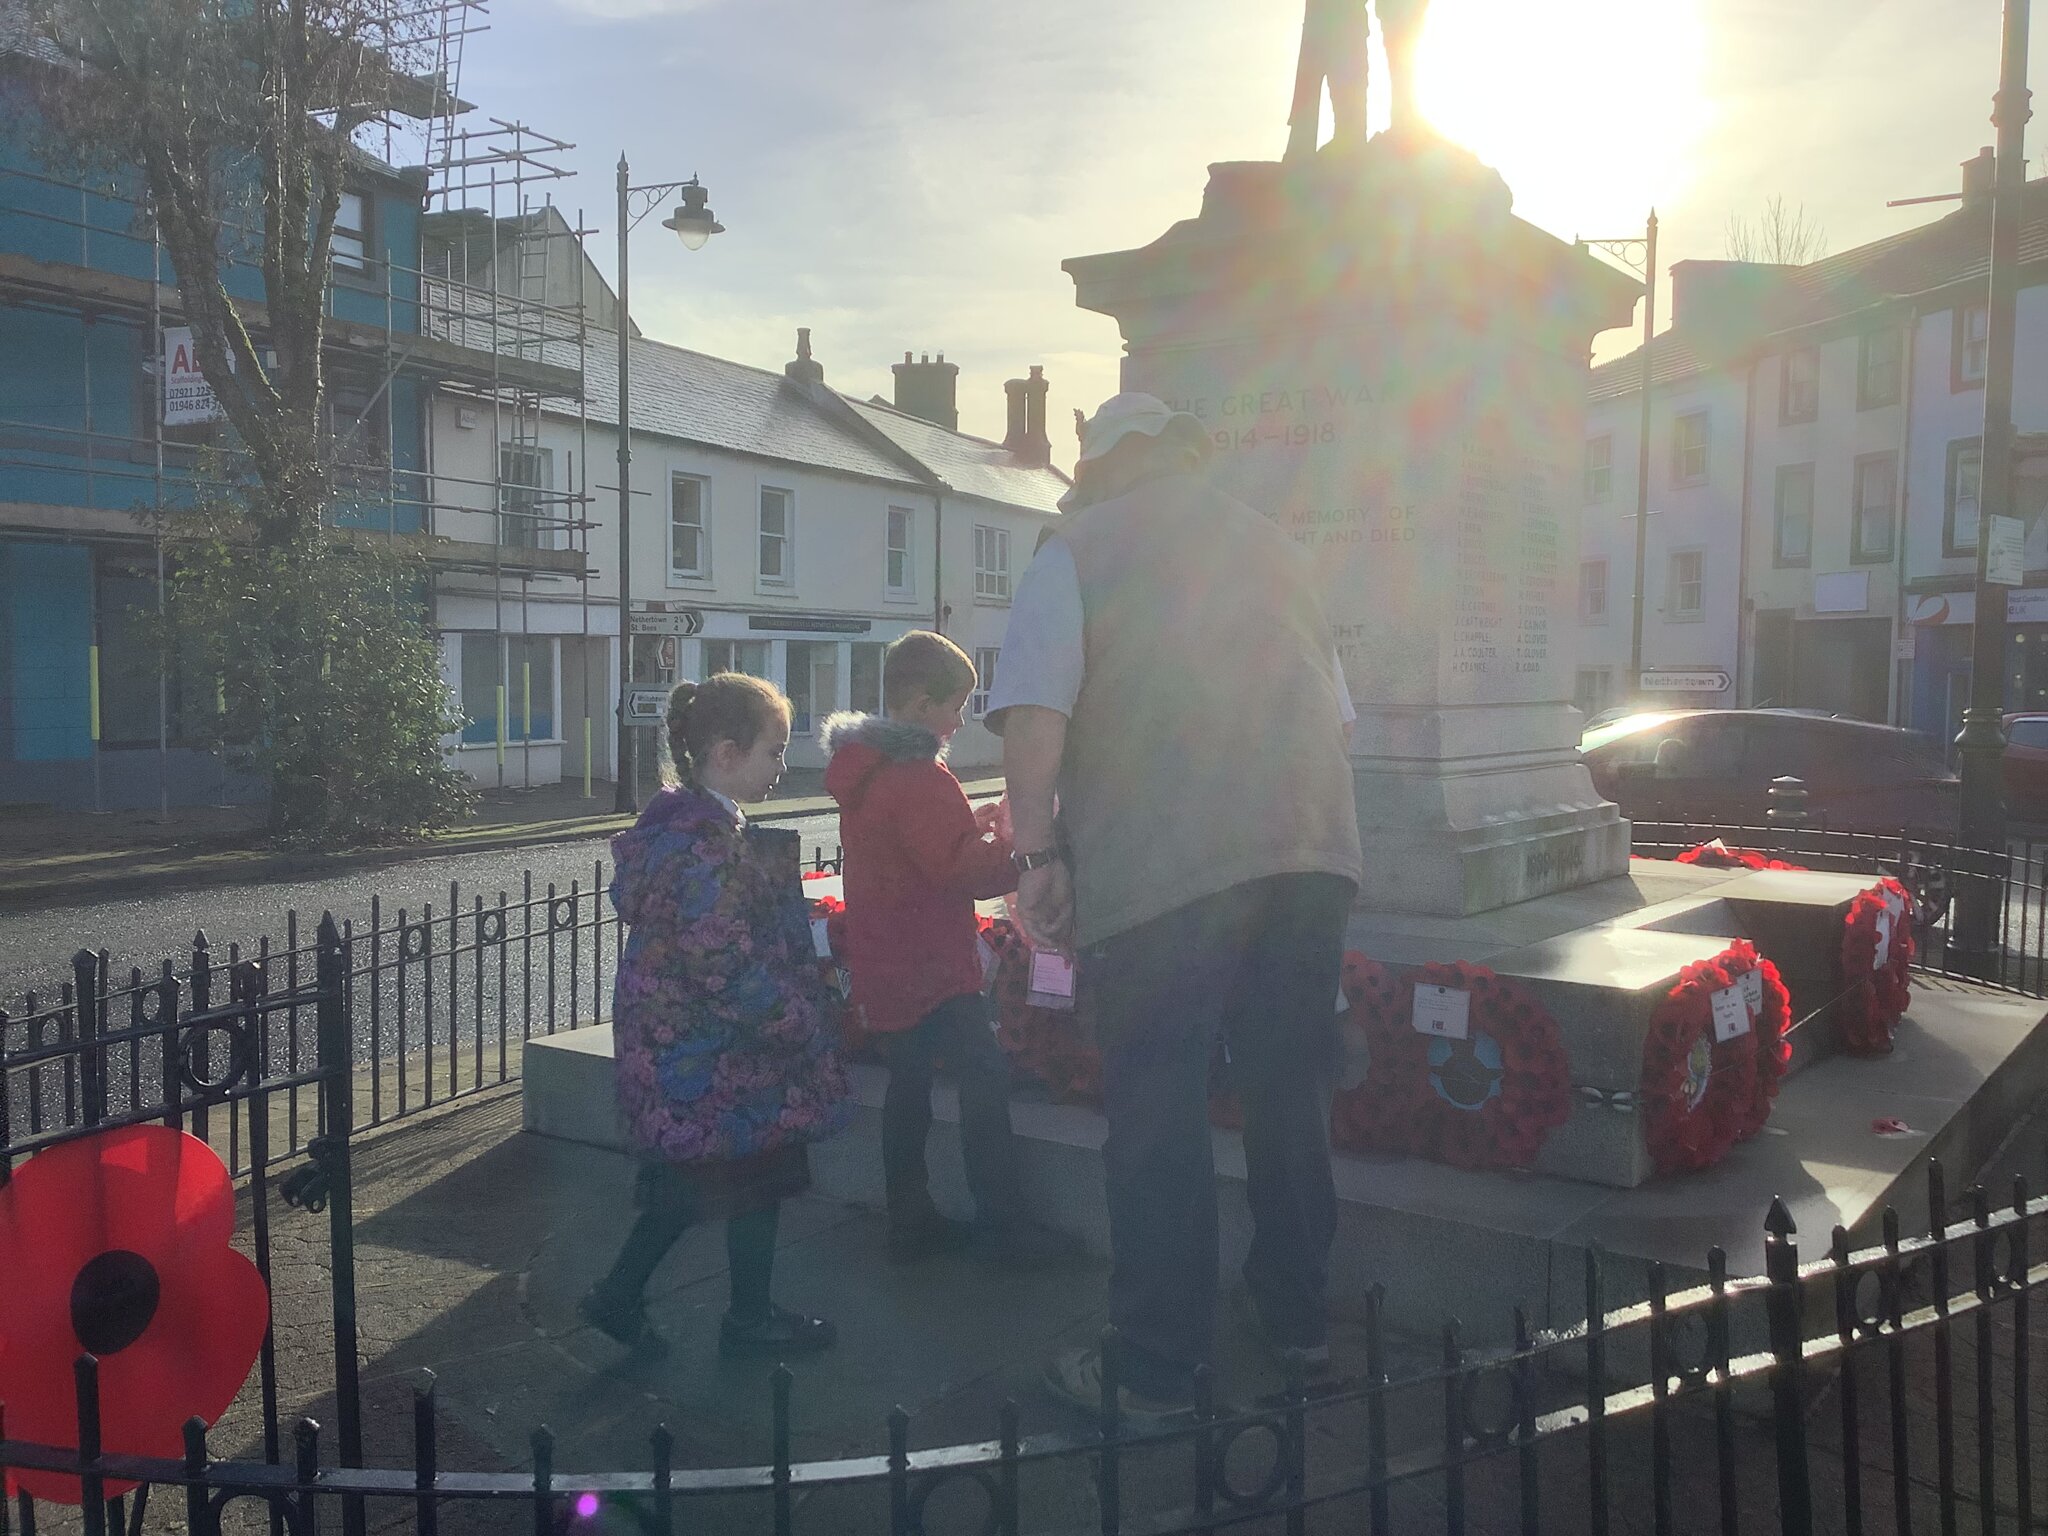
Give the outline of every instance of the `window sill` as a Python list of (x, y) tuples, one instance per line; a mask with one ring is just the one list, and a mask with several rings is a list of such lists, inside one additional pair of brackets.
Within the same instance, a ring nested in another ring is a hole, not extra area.
[(1951, 394), (1956, 394), (1982, 390), (1986, 386), (1983, 379), (1960, 379), (1952, 379)]
[(1683, 624), (1704, 623), (1704, 611), (1689, 612), (1664, 616), (1664, 623), (1669, 624)]
[(709, 574), (681, 574), (671, 571), (668, 576), (666, 585), (671, 589), (686, 589), (707, 590), (716, 586), (713, 577)]
[(1680, 479), (1674, 479), (1669, 482), (1668, 488), (1673, 490), (1703, 488), (1710, 484), (1709, 476), (1702, 476)]
[(1859, 399), (1857, 408), (1859, 413), (1898, 407), (1899, 398), (1895, 396), (1890, 398), (1877, 398), (1866, 400)]
[(1890, 551), (1877, 554), (1860, 554), (1852, 553), (1851, 566), (1865, 568), (1886, 566), (1896, 563), (1896, 556)]
[(916, 606), (920, 600), (915, 592), (887, 592), (884, 598), (885, 602), (898, 606)]
[(976, 596), (973, 601), (975, 607), (1001, 608), (1009, 608), (1013, 602), (1013, 597), (990, 597)]
[(1811, 570), (1811, 559), (1796, 561), (1774, 560), (1772, 569), (1782, 571)]
[(1818, 418), (1816, 413), (1781, 417), (1779, 424), (1780, 428), (1815, 424)]

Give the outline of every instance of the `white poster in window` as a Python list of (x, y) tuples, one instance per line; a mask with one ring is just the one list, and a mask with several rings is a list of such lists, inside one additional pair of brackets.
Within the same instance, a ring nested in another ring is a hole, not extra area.
[(1410, 1023), (1417, 1032), (1437, 1037), (1462, 1040), (1468, 1039), (1470, 994), (1467, 990), (1427, 984), (1417, 984)]
[(1711, 993), (1712, 1017), (1716, 1042), (1726, 1042), (1751, 1032), (1751, 1016), (1743, 995), (1743, 987), (1738, 983)]
[(2024, 565), (2025, 524), (2019, 519), (1994, 515), (1988, 519), (1988, 542), (1986, 548), (1985, 580), (1995, 584), (2017, 587), (2024, 582)]
[(223, 419), (224, 413), (200, 366), (190, 327), (166, 327), (163, 332), (163, 352), (160, 366), (163, 383), (163, 425), (170, 426), (201, 424)]

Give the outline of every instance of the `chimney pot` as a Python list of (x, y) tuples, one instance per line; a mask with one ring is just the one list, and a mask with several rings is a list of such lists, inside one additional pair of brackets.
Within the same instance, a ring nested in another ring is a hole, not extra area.
[(1047, 405), (1049, 385), (1041, 365), (1032, 365), (1027, 379), (1013, 382), (1012, 410), (1015, 410), (1017, 395), (1022, 397), (1024, 414), (1021, 433), (1012, 451), (1028, 463), (1038, 467), (1050, 466), (1051, 448), (1047, 426)]
[(824, 377), (823, 367), (814, 360), (810, 327), (798, 327), (797, 332), (796, 358), (785, 366), (785, 376), (798, 383), (810, 385), (822, 385)]

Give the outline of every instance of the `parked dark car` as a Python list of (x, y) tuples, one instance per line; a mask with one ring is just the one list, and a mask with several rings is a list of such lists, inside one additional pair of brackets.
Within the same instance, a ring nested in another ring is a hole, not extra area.
[(1764, 710), (1697, 710), (1641, 713), (1585, 734), (1580, 748), (1598, 789), (1632, 820), (1727, 826), (1763, 826), (1773, 779), (1794, 776), (1807, 785), (1809, 825), (1828, 830), (1954, 836), (1957, 825), (1959, 784), (1934, 740), (1917, 732), (1845, 718)]
[(2012, 816), (2029, 821), (2048, 820), (2048, 712), (2018, 712), (2005, 715), (2006, 746), (2003, 758), (2003, 786), (2007, 810)]

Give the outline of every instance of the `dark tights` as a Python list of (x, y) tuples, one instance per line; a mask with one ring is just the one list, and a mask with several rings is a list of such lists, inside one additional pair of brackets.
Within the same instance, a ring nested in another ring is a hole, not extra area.
[[(780, 1206), (778, 1202), (727, 1218), (726, 1233), (730, 1282), (730, 1311), (743, 1322), (766, 1318), (770, 1305), (769, 1295), (776, 1245)], [(638, 1301), (657, 1266), (692, 1222), (690, 1214), (669, 1206), (641, 1210), (609, 1274), (600, 1283), (600, 1288), (620, 1301)]]

